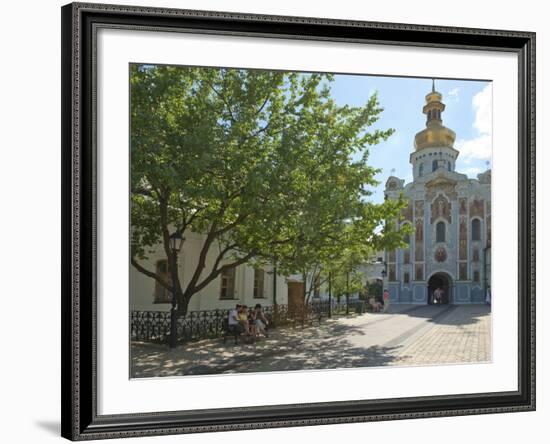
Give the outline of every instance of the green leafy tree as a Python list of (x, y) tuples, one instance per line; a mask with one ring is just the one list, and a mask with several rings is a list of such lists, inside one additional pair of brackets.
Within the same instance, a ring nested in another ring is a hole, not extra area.
[(366, 294), (369, 299), (373, 298), (377, 301), (383, 302), (382, 298), (383, 292), (382, 284), (379, 280), (375, 282), (368, 282), (366, 286)]
[[(331, 75), (248, 70), (132, 65), (130, 71), (131, 93), (131, 263), (135, 268), (175, 293), (179, 310), (185, 313), (191, 298), (217, 278), (225, 270), (246, 263), (275, 262), (283, 273), (294, 269), (307, 270), (311, 255), (328, 256), (341, 240), (341, 233), (351, 220), (363, 219), (364, 226), (376, 227), (384, 220), (397, 216), (390, 203), (379, 205), (367, 204), (368, 188), (374, 184), (375, 170), (367, 164), (367, 147), (389, 137), (393, 130), (366, 132), (382, 111), (374, 94), (363, 107), (337, 106), (330, 94)], [(187, 248), (186, 233), (202, 234), (202, 242), (193, 272), (184, 285), (180, 280), (176, 268), (178, 253), (170, 249), (170, 236), (176, 233), (183, 236), (182, 249)], [(144, 264), (149, 254), (160, 245), (169, 262), (170, 282)]]

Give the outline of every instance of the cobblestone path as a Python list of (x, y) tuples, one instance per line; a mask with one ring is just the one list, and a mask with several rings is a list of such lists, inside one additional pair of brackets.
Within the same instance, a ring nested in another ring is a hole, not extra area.
[(396, 365), (400, 366), (486, 362), (491, 361), (491, 314), (489, 305), (442, 306), (392, 306), (392, 313), (368, 313), (354, 317), (329, 319), (319, 325), (303, 328), (280, 328), (271, 330), (269, 338), (259, 340), (256, 344), (233, 344), (231, 339), (225, 344), (219, 339), (197, 341), (169, 350), (166, 346), (141, 343), (131, 343), (132, 377), (147, 377), (230, 373), (383, 366)]

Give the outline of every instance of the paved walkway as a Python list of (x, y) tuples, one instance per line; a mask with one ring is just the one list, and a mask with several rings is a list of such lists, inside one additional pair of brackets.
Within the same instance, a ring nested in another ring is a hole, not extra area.
[(269, 338), (259, 340), (256, 344), (244, 344), (234, 345), (230, 337), (225, 345), (221, 339), (205, 340), (189, 343), (170, 351), (166, 346), (143, 343), (131, 343), (132, 377), (145, 377), (274, 371), (380, 366), (393, 365), (417, 365), (486, 362), (491, 361), (491, 318), (490, 307), (483, 305), (466, 305), (462, 306), (393, 306), (391, 313), (371, 313), (345, 318), (328, 319), (317, 326), (302, 328), (280, 328), (271, 330)]

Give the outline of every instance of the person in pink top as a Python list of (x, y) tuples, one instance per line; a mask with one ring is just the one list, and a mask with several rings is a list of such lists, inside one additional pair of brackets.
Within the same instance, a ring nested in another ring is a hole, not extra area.
[(390, 302), (390, 294), (388, 290), (386, 288), (383, 293), (384, 309), (384, 313), (385, 313), (389, 310)]

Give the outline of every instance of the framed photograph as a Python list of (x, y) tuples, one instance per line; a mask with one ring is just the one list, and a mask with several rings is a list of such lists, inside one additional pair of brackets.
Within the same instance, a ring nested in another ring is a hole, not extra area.
[(535, 410), (535, 34), (526, 32), (122, 6), (73, 3), (62, 7), (62, 436), (78, 440), (524, 411)]

